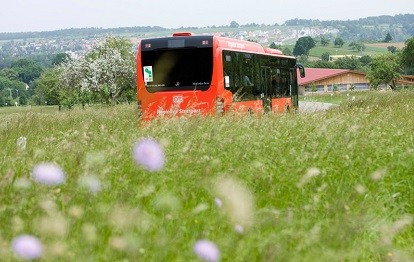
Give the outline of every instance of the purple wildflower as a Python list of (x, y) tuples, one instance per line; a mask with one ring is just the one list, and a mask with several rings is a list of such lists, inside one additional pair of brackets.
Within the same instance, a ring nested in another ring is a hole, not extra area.
[(42, 254), (43, 248), (41, 242), (36, 237), (29, 235), (22, 235), (13, 239), (12, 244), (12, 249), (14, 253), (18, 256), (23, 259), (29, 260), (36, 259), (42, 256)]
[(204, 261), (209, 262), (214, 262), (219, 261), (220, 257), (220, 252), (216, 244), (208, 240), (200, 240), (195, 243), (194, 247), (194, 251), (198, 257)]
[(63, 170), (57, 165), (53, 163), (41, 163), (43, 164), (39, 164), (33, 168), (32, 175), (33, 179), (37, 182), (41, 184), (49, 185), (51, 186), (63, 184), (65, 181), (65, 175)]
[(161, 145), (156, 141), (152, 139), (148, 138), (147, 139), (143, 139), (135, 143), (133, 147), (133, 157), (136, 163), (142, 166), (146, 169), (150, 171), (156, 171), (160, 170), (164, 167), (165, 161), (165, 156), (164, 151)]

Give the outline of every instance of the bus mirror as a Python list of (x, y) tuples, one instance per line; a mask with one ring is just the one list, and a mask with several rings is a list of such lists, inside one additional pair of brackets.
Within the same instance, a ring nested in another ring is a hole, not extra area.
[(305, 69), (303, 65), (301, 64), (297, 64), (295, 67), (299, 69), (299, 73), (301, 78), (304, 78), (305, 76)]
[(300, 77), (303, 78), (305, 77), (305, 71), (304, 67), (302, 67), (298, 70), (300, 70)]

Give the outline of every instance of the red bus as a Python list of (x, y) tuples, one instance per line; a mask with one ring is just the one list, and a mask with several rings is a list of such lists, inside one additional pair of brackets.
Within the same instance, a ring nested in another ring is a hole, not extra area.
[(141, 40), (138, 46), (137, 59), (137, 97), (139, 109), (142, 119), (148, 120), (159, 116), (206, 115), (222, 114), (228, 111), (235, 111), (255, 113), (272, 112), (282, 112), (298, 107), (298, 94), (297, 73), (304, 77), (304, 67), (296, 63), (296, 57), (283, 55), (281, 51), (274, 49), (264, 48), (258, 43), (211, 35), (193, 35), (189, 33), (175, 33), (170, 37), (147, 39)]

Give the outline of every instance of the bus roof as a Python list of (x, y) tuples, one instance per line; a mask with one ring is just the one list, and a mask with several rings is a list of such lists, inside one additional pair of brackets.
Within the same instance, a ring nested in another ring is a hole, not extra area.
[(229, 50), (242, 51), (261, 54), (265, 54), (283, 57), (289, 58), (293, 58), (295, 57), (284, 55), (281, 51), (277, 49), (267, 48), (263, 47), (261, 44), (254, 42), (221, 36), (211, 35), (195, 35), (190, 32), (174, 32), (171, 37), (163, 37), (153, 39), (160, 39), (167, 38), (165, 39), (182, 38), (188, 38), (190, 39), (194, 37), (200, 38), (201, 37), (212, 37), (216, 43), (218, 48)]
[(240, 51), (251, 52), (261, 54), (270, 55), (294, 59), (295, 57), (284, 55), (282, 51), (277, 49), (267, 48), (258, 43), (249, 41), (230, 38), (226, 37), (218, 36), (213, 36), (217, 41), (219, 47), (223, 49), (230, 50), (235, 50)]

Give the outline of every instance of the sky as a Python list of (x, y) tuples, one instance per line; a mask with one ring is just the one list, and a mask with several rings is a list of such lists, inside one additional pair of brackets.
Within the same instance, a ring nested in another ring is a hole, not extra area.
[(296, 18), (305, 19), (334, 20), (352, 20), (371, 16), (405, 14), (414, 14), (414, 0), (408, 0), (273, 0), (145, 0), (2, 0), (0, 6), (0, 32), (14, 32), (47, 31), (72, 28), (87, 28), (91, 27), (108, 28), (143, 26), (159, 26), (167, 28), (192, 27), (199, 27), (229, 25), (232, 20), (242, 25), (250, 23), (265, 24), (282, 24), (287, 20)]

